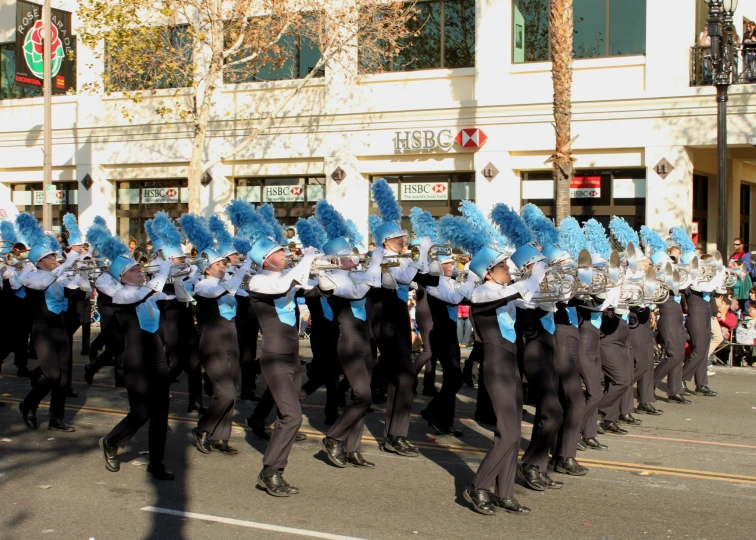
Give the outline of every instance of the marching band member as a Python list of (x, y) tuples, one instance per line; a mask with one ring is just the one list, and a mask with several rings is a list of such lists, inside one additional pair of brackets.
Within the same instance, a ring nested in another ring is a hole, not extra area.
[(29, 337), (31, 332), (31, 319), (29, 313), (29, 308), (24, 300), (26, 296), (26, 290), (18, 280), (19, 276), (25, 271), (33, 271), (34, 267), (28, 260), (28, 251), (26, 245), (19, 241), (13, 223), (8, 220), (2, 220), (0, 224), (0, 232), (4, 245), (1, 253), (3, 257), (13, 253), (18, 255), (19, 265), (5, 265), (2, 269), (2, 290), (0, 294), (2, 298), (2, 328), (7, 329), (3, 342), (3, 349), (0, 353), (0, 363), (12, 352), (14, 356), (14, 364), (17, 368), (17, 377), (31, 377), (31, 372), (28, 368)]
[[(548, 465), (549, 470), (574, 476), (583, 476), (590, 471), (575, 460), (585, 402), (578, 365), (579, 321), (577, 310), (579, 299), (565, 296), (564, 300), (556, 303), (554, 342), (554, 366), (557, 379), (558, 396), (563, 412), (562, 421), (557, 436), (552, 458)], [(559, 245), (559, 232), (551, 220), (547, 218), (535, 205), (529, 204), (521, 209), (522, 218), (534, 234), (549, 267), (569, 265), (576, 267), (577, 256), (574, 260), (571, 255)], [(573, 288), (574, 276), (564, 274), (564, 284), (574, 292), (577, 288)], [(582, 269), (576, 268), (580, 278)]]
[(72, 432), (76, 429), (63, 421), (68, 382), (70, 375), (70, 344), (66, 327), (65, 312), (68, 307), (67, 289), (68, 277), (63, 274), (80, 255), (75, 252), (69, 253), (64, 263), (59, 266), (56, 256), (57, 240), (54, 245), (38, 225), (36, 219), (27, 213), (22, 213), (17, 218), (18, 231), (32, 246), (29, 256), (29, 262), (36, 267), (36, 271), (26, 271), (19, 276), (19, 281), (25, 288), (32, 321), (32, 344), (37, 352), (42, 375), (19, 406), (25, 424), (32, 429), (38, 429), (37, 409), (40, 401), (51, 392), (49, 430)]
[(205, 413), (207, 409), (202, 403), (202, 371), (198, 349), (199, 337), (195, 327), (192, 303), (194, 299), (192, 293), (195, 268), (187, 268), (187, 257), (181, 245), (182, 236), (166, 212), (162, 211), (156, 213), (154, 218), (145, 224), (145, 228), (152, 239), (156, 257), (170, 263), (172, 268), (163, 290), (166, 295), (159, 306), (162, 314), (160, 328), (160, 337), (164, 343), (166, 358), (171, 371), (170, 380), (173, 381), (182, 371), (188, 374), (188, 401), (187, 412)]
[(496, 420), (493, 445), (481, 462), (471, 484), (464, 492), (464, 496), (477, 512), (486, 515), (494, 515), (498, 508), (517, 515), (528, 515), (531, 509), (519, 504), (513, 493), (520, 439), (522, 414), (522, 387), (517, 358), (518, 338), (515, 329), (517, 311), (512, 302), (519, 298), (530, 299), (539, 287), (539, 281), (545, 276), (542, 262), (535, 264), (530, 278), (512, 285), (508, 265), (509, 253), (486, 246), (491, 238), (482, 229), (474, 228), (466, 218), (446, 216), (439, 221), (440, 236), (449, 239), (453, 245), (460, 246), (473, 255), (467, 280), (474, 282), (481, 277), (482, 284), (474, 288), (471, 300), (474, 317), (475, 331), (485, 345), (481, 370), (484, 374), (483, 380), (494, 408)]
[(179, 219), (182, 229), (199, 254), (197, 265), (203, 275), (194, 288), (195, 297), (197, 302), (196, 315), (200, 333), (199, 340), (199, 353), (202, 366), (213, 384), (213, 403), (201, 417), (195, 430), (196, 446), (201, 453), (210, 454), (214, 448), (225, 454), (232, 455), (238, 453), (229, 443), (239, 377), (239, 351), (235, 319), (237, 310), (235, 295), (253, 261), (249, 257), (230, 280), (224, 281), (227, 261), (215, 249), (213, 236), (200, 219), (191, 214), (185, 214)]
[(113, 300), (119, 325), (125, 335), (124, 374), (129, 400), (129, 413), (105, 436), (100, 439), (99, 444), (108, 471), (117, 473), (120, 469), (118, 449), (124, 447), (142, 426), (149, 420), (149, 464), (146, 470), (152, 477), (161, 480), (174, 480), (174, 475), (163, 463), (168, 422), (170, 371), (163, 349), (163, 343), (159, 334), (160, 322), (162, 315), (157, 302), (168, 298), (163, 290), (172, 266), (170, 261), (160, 258), (152, 263), (158, 270), (146, 284), (143, 269), (129, 254), (128, 248), (116, 238), (110, 236), (108, 230), (93, 224), (99, 230), (91, 240), (110, 261), (109, 273), (124, 286), (113, 293)]
[[(708, 387), (708, 368), (707, 364), (711, 334), (711, 313), (710, 309), (711, 293), (719, 286), (720, 278), (706, 282), (699, 281), (693, 267), (697, 268), (698, 260), (694, 245), (682, 227), (672, 227), (671, 232), (672, 239), (681, 250), (681, 255), (677, 265), (687, 270), (692, 285), (683, 292), (686, 297), (688, 311), (686, 321), (691, 351), (689, 357), (685, 360), (683, 370), (683, 384), (685, 392), (690, 395), (702, 395), (710, 397), (717, 396), (715, 392)], [(695, 377), (696, 388), (694, 392), (689, 391), (685, 383)]]
[(263, 376), (278, 408), (279, 417), (263, 458), (263, 468), (257, 479), (257, 486), (274, 496), (285, 497), (299, 493), (299, 489), (289, 484), (283, 477), (283, 471), (288, 462), (288, 456), (302, 421), (302, 416), (299, 395), (301, 387), (301, 370), (299, 360), (299, 344), (295, 306), (295, 296), (300, 294), (327, 295), (331, 284), (321, 278), (317, 287), (308, 287), (311, 267), (316, 257), (316, 249), (306, 248), (303, 257), (295, 267), (287, 271), (284, 247), (269, 237), (272, 232), (266, 223), (248, 203), (234, 199), (227, 209), (230, 219), (242, 236), (247, 237), (253, 245), (249, 257), (262, 271), (250, 278), (249, 287), (250, 301), (259, 321), (264, 338), (260, 359), (260, 365)]
[[(659, 305), (660, 316), (657, 327), (665, 348), (666, 355), (654, 369), (654, 382), (655, 388), (666, 376), (668, 401), (680, 404), (688, 404), (692, 403), (682, 394), (683, 388), (682, 381), (685, 340), (682, 334), (683, 316), (681, 304), (681, 295), (678, 290), (673, 290), (666, 301)], [(670, 262), (670, 258), (666, 251), (667, 245), (660, 235), (646, 226), (641, 226), (641, 237), (643, 242), (651, 252), (650, 260), (656, 269)]]
[[(386, 439), (381, 448), (385, 451), (408, 457), (419, 456), (418, 450), (409, 444), (406, 438), (408, 433), (413, 394), (413, 388), (416, 376), (411, 354), (410, 320), (407, 306), (409, 286), (412, 281), (428, 286), (437, 286), (440, 277), (428, 274), (428, 252), (434, 241), (427, 237), (421, 240), (418, 262), (411, 262), (406, 258), (398, 258), (398, 266), (389, 267), (382, 275), (381, 322), (378, 346), (387, 363), (388, 389), (384, 435)], [(403, 253), (407, 235), (398, 224), (401, 217), (401, 208), (386, 181), (380, 178), (372, 184), (372, 194), (381, 214), (382, 224), (377, 231), (376, 243), (384, 247), (384, 257), (394, 258)]]

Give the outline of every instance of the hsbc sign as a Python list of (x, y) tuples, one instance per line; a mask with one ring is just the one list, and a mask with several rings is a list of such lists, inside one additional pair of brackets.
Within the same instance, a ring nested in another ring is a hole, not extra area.
[(416, 183), (401, 183), (400, 199), (404, 201), (439, 200), (448, 200), (449, 194), (448, 182), (420, 182)]
[(408, 153), (419, 153), (437, 151), (448, 151), (456, 144), (463, 148), (477, 149), (483, 146), (488, 137), (479, 128), (464, 128), (455, 135), (451, 129), (402, 131), (395, 132), (394, 143), (394, 151), (399, 154)]
[(144, 188), (142, 191), (142, 202), (146, 204), (162, 204), (179, 203), (179, 188)]
[(264, 196), (263, 200), (266, 202), (305, 202), (305, 190), (303, 186), (297, 185), (292, 185), (290, 186), (264, 186)]

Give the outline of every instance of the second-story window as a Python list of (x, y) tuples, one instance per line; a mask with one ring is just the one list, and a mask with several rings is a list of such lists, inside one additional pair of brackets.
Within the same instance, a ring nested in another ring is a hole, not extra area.
[(409, 71), (425, 69), (474, 67), (475, 63), (475, 0), (437, 0), (416, 3), (417, 18), (408, 22), (407, 26), (409, 31), (414, 34), (406, 38), (403, 44), (404, 48), (396, 55), (387, 60), (382, 67), (387, 71)]
[[(4, 43), (0, 45), (0, 99), (12, 99), (43, 96), (41, 89), (20, 87), (15, 85), (16, 65), (16, 47), (15, 43)], [(76, 90), (76, 68), (74, 67), (73, 72), (72, 89)], [(74, 62), (76, 62), (76, 40), (72, 39), (72, 47), (74, 51)]]
[[(574, 48), (575, 58), (588, 58), (646, 54), (646, 0), (574, 0)], [(550, 46), (548, 23), (549, 0), (514, 0), (513, 32), (514, 63), (549, 60)]]

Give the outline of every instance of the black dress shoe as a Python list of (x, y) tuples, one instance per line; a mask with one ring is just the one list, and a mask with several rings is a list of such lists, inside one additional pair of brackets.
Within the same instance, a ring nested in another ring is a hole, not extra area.
[(265, 440), (269, 440), (270, 436), (265, 427), (265, 422), (263, 419), (259, 419), (252, 415), (247, 418), (247, 424), (251, 429), (254, 434), (259, 438)]
[(325, 452), (327, 457), (332, 464), (339, 468), (345, 468), (347, 464), (342, 442), (329, 437), (324, 437), (321, 441), (321, 447)]
[(358, 451), (354, 452), (347, 452), (345, 455), (346, 462), (351, 465), (355, 467), (368, 468), (374, 468), (375, 464), (364, 459), (363, 455)]
[(99, 352), (100, 351), (94, 348), (90, 348), (88, 355), (90, 360), (90, 362), (95, 362), (97, 358)]
[(464, 375), (463, 378), (463, 383), (470, 387), (470, 388), (474, 388), (475, 387), (475, 383), (472, 375)]
[(213, 446), (211, 438), (209, 433), (198, 428), (194, 428), (193, 433), (195, 437), (195, 444), (197, 448), (201, 453), (208, 454), (212, 452)]
[(642, 424), (642, 420), (637, 419), (630, 414), (625, 415), (621, 414), (619, 416), (619, 421), (632, 426), (638, 426)]
[(84, 379), (86, 383), (90, 386), (93, 384), (94, 372), (91, 368), (91, 365), (88, 364), (84, 366)]
[(438, 394), (438, 390), (437, 390), (434, 385), (433, 387), (424, 387), (422, 393), (423, 396), (434, 397)]
[(464, 495), (465, 500), (472, 504), (475, 511), (485, 515), (494, 515), (496, 512), (496, 507), (491, 499), (491, 495), (489, 491), (481, 489), (473, 489), (472, 486), (465, 488)]
[(697, 387), (695, 391), (696, 394), (705, 396), (709, 397), (713, 397), (717, 395), (717, 392), (716, 392), (712, 390), (707, 386), (703, 386), (701, 387)]
[(80, 355), (85, 356), (89, 356), (91, 352), (91, 349), (89, 348), (82, 348), (80, 352)]
[(587, 449), (587, 447), (583, 439), (581, 438), (579, 438), (577, 442), (577, 450), (580, 451), (586, 451)]
[(523, 463), (518, 468), (517, 473), (520, 478), (525, 482), (527, 486), (536, 491), (544, 491), (546, 488), (546, 484), (542, 478), (539, 470), (535, 466)]
[(688, 404), (692, 403), (690, 400), (686, 399), (683, 395), (679, 394), (673, 396), (669, 396), (667, 399), (668, 402), (671, 402), (681, 404)]
[(290, 488), (292, 487), (284, 480), (282, 474), (277, 468), (269, 467), (264, 467), (258, 476), (257, 482), (257, 486), (271, 495), (275, 497), (288, 497), (292, 495)]
[(691, 395), (689, 396), (695, 395), (695, 393), (687, 388), (687, 386), (685, 382), (683, 382), (683, 386), (684, 386), (683, 390), (682, 395)]
[(337, 415), (326, 415), (325, 422), (326, 425), (330, 426), (334, 424), (337, 420), (339, 416)]
[(38, 419), (36, 415), (36, 410), (31, 409), (24, 406), (22, 401), (19, 405), (19, 409), (22, 415), (24, 422), (29, 428), (34, 429), (38, 429)]
[(505, 498), (499, 497), (491, 492), (490, 497), (495, 507), (504, 509), (507, 512), (511, 514), (523, 516), (527, 515), (531, 513), (531, 509), (520, 504), (519, 503), (514, 496)]
[(596, 450), (604, 450), (608, 449), (608, 446), (599, 442), (595, 437), (587, 439), (583, 439), (587, 447)]
[(118, 447), (110, 444), (103, 436), (99, 441), (99, 446), (103, 454), (106, 469), (111, 472), (118, 472), (120, 469), (120, 462), (118, 458)]
[(656, 409), (654, 405), (650, 403), (639, 403), (635, 410), (636, 413), (657, 416), (663, 414), (663, 410)]
[(227, 455), (234, 455), (238, 454), (238, 450), (230, 445), (228, 440), (222, 440), (218, 441), (214, 441), (213, 447), (221, 453)]
[(193, 401), (195, 402), (190, 402), (187, 408), (187, 413), (197, 412), (201, 415), (207, 412), (208, 408), (202, 405), (202, 401)]
[(548, 473), (544, 472), (540, 472), (541, 479), (547, 489), (561, 489), (564, 484), (560, 481), (553, 480)]
[(457, 429), (452, 426), (443, 426), (436, 428), (439, 435), (448, 435), (456, 437), (460, 437), (464, 436), (464, 433)]
[(19, 366), (16, 376), (19, 377), (23, 377), (28, 378), (32, 376), (32, 372), (25, 366), (21, 366), (20, 368)]
[(405, 437), (401, 437), (389, 436), (384, 443), (382, 447), (384, 451), (395, 453), (402, 456), (409, 457), (416, 457), (419, 455), (419, 451), (414, 447), (409, 444)]
[(628, 433), (628, 431), (621, 427), (620, 427), (618, 423), (613, 421), (604, 421), (603, 425), (606, 431), (614, 434), (623, 435)]
[(31, 372), (29, 376), (30, 381), (30, 385), (31, 385), (33, 389), (38, 384), (39, 380), (42, 376), (42, 372), (41, 369), (37, 368)]
[(549, 463), (549, 469), (561, 474), (565, 474), (573, 476), (585, 476), (589, 471), (589, 469), (579, 464), (576, 459), (571, 457), (567, 458), (557, 457)]
[(74, 426), (67, 424), (62, 420), (53, 420), (51, 419), (48, 424), (48, 430), (52, 431), (69, 432), (74, 432), (77, 430)]
[(373, 392), (372, 395), (372, 402), (377, 405), (386, 404), (386, 395), (380, 392)]
[(260, 397), (256, 396), (255, 392), (253, 391), (245, 391), (247, 392), (242, 392), (240, 396), (240, 399), (244, 400), (253, 401), (259, 401)]
[(154, 478), (160, 480), (169, 481), (173, 481), (175, 477), (174, 473), (168, 470), (163, 463), (150, 463), (147, 468), (147, 472)]
[(599, 418), (597, 421), (597, 433), (602, 435), (606, 433), (606, 430), (604, 424), (603, 419)]
[(301, 432), (297, 432), (295, 436), (295, 442), (301, 442), (307, 440), (307, 435)]
[(66, 391), (66, 397), (72, 398), (76, 398), (79, 397), (78, 393), (74, 391), (73, 390), (71, 387), (68, 387)]
[(476, 412), (474, 416), (475, 421), (481, 424), (488, 425), (496, 425), (496, 420), (495, 416), (491, 415), (484, 414), (480, 414)]

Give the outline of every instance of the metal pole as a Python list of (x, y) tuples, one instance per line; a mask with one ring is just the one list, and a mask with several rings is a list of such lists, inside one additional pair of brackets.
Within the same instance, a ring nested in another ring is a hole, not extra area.
[(43, 134), (44, 140), (44, 158), (43, 191), (44, 199), (43, 206), (42, 223), (44, 230), (48, 231), (52, 230), (52, 206), (48, 199), (48, 192), (52, 183), (52, 157), (51, 92), (51, 0), (45, 0), (43, 11), (44, 32), (43, 37), (44, 42), (43, 47), (44, 79), (43, 84), (44, 106)]
[(717, 149), (718, 171), (718, 221), (717, 248), (726, 260), (728, 255), (727, 246), (728, 239), (727, 218), (727, 186), (728, 182), (727, 167), (727, 117), (728, 85), (717, 85)]

